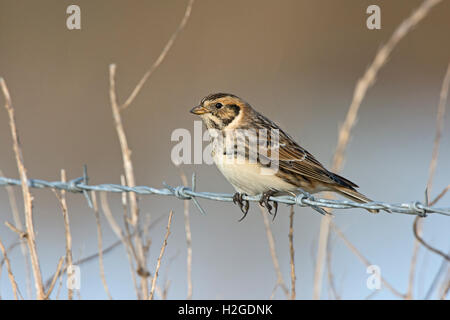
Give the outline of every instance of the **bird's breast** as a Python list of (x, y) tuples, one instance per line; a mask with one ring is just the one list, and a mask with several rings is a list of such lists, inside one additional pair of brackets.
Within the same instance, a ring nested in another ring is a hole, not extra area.
[(278, 171), (277, 168), (264, 167), (257, 162), (252, 162), (247, 159), (221, 153), (216, 153), (212, 156), (217, 167), (225, 177), (234, 187), (236, 191), (250, 195), (255, 195), (272, 190), (279, 191), (292, 191), (296, 189), (296, 187), (276, 175)]

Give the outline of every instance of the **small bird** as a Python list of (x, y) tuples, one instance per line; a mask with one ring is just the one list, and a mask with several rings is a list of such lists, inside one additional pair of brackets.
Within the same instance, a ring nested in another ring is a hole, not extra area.
[[(198, 106), (192, 108), (190, 112), (201, 117), (208, 130), (219, 132), (211, 137), (216, 143), (221, 136), (226, 148), (213, 145), (212, 154), (215, 164), (228, 181), (232, 184), (236, 191), (233, 198), (234, 203), (238, 204), (244, 215), (239, 221), (245, 218), (249, 209), (249, 202), (243, 199), (244, 194), (253, 196), (261, 194), (260, 204), (268, 209), (269, 213), (275, 216), (277, 211), (277, 202), (273, 202), (274, 212), (269, 202), (270, 195), (299, 194), (300, 190), (312, 194), (323, 191), (332, 191), (359, 203), (365, 203), (373, 201), (357, 191), (357, 185), (349, 180), (329, 171), (310, 153), (299, 145), (276, 124), (252, 108), (250, 104), (235, 95), (227, 93), (214, 93), (203, 98)], [(268, 141), (263, 143), (257, 142), (258, 146), (255, 159), (250, 159), (251, 145), (247, 139), (236, 138), (236, 131), (257, 133), (258, 138), (264, 138)], [(277, 132), (278, 145), (272, 144), (273, 136), (266, 132)], [(243, 160), (229, 161), (230, 155), (234, 157), (245, 155)], [(275, 151), (277, 156), (275, 169), (273, 164), (275, 157)], [(379, 210), (367, 210), (376, 214)], [(239, 147), (245, 151), (239, 153)]]

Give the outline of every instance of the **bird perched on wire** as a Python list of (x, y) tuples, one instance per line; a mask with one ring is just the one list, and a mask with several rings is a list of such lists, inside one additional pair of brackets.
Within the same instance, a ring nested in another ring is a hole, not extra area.
[[(373, 201), (356, 190), (358, 186), (349, 180), (329, 171), (311, 154), (299, 145), (276, 124), (252, 108), (249, 103), (232, 94), (224, 93), (215, 93), (204, 97), (198, 106), (194, 107), (190, 112), (201, 117), (211, 135), (213, 141), (212, 156), (217, 167), (236, 190), (233, 200), (240, 208), (244, 215), (239, 221), (245, 218), (249, 209), (249, 201), (242, 198), (245, 194), (253, 196), (261, 194), (260, 204), (266, 207), (271, 214), (276, 215), (278, 202), (268, 203), (271, 195), (298, 194), (300, 189), (304, 192), (312, 194), (323, 191), (330, 191), (335, 192), (359, 203), (365, 203)], [(367, 210), (376, 214), (379, 210)]]

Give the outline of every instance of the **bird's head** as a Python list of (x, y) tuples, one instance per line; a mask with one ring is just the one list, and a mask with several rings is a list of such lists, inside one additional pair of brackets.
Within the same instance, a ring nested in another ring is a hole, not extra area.
[(208, 129), (213, 129), (222, 130), (231, 127), (235, 128), (239, 126), (239, 121), (247, 111), (251, 109), (248, 103), (247, 103), (235, 95), (226, 93), (214, 93), (216, 94), (211, 94), (202, 99), (199, 105), (191, 109), (190, 112), (201, 117)]

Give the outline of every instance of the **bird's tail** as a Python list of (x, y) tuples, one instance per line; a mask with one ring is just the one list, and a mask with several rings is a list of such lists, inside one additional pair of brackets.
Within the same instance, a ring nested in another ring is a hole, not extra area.
[[(334, 191), (335, 191), (349, 199), (356, 202), (361, 203), (365, 203), (372, 202), (372, 200), (368, 198), (364, 195), (360, 193), (352, 188), (341, 186), (333, 186)], [(373, 213), (377, 213), (380, 211), (376, 209), (367, 209), (369, 212)]]

